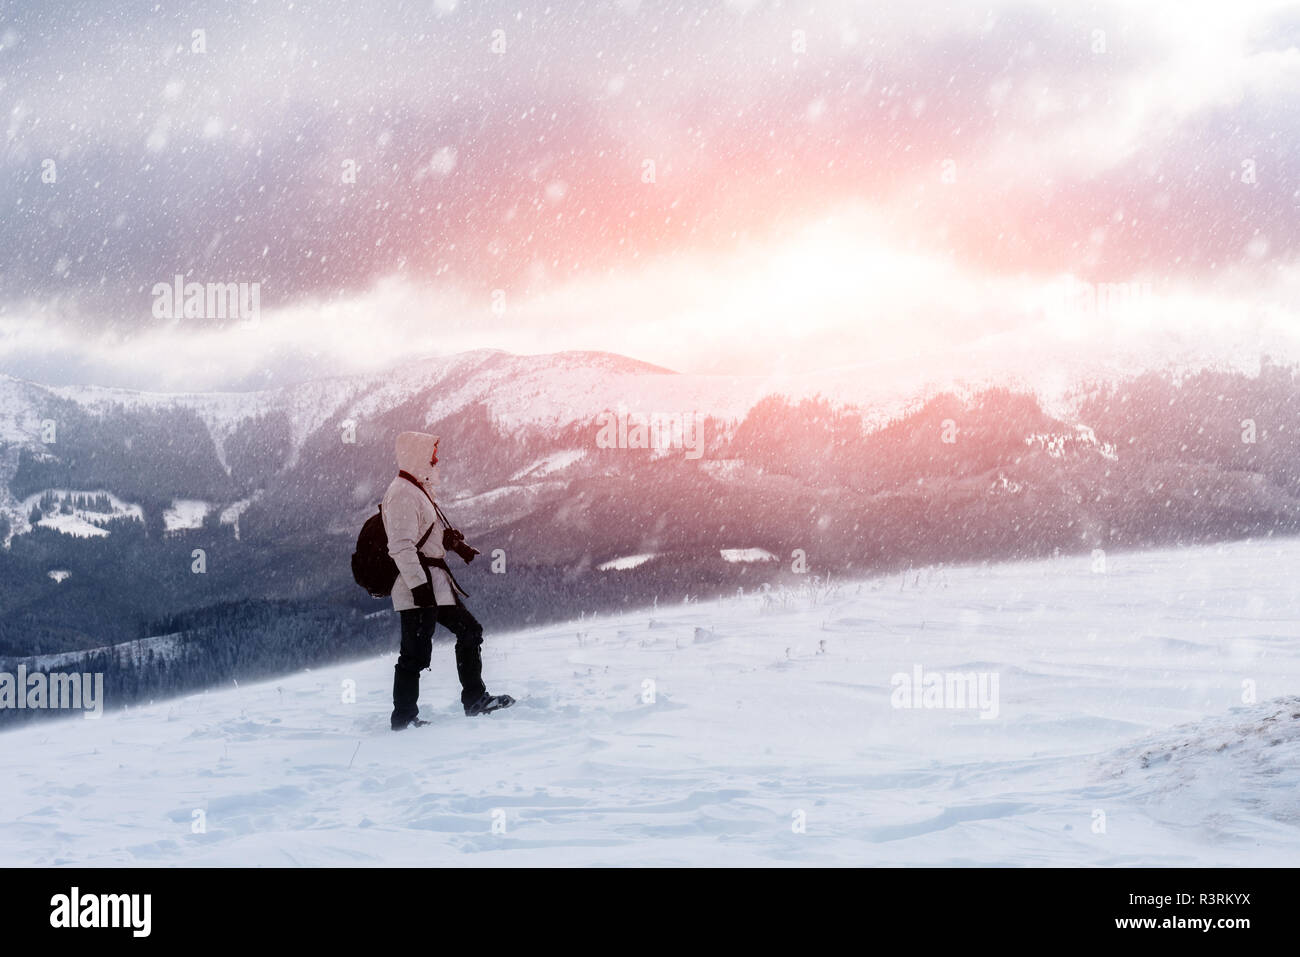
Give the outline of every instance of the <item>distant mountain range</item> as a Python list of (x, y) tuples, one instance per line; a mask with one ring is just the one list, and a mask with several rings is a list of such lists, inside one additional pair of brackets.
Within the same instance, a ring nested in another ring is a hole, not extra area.
[[(441, 434), (443, 506), (485, 554), (461, 574), (474, 607), (491, 626), (521, 625), (636, 603), (756, 587), (807, 574), (856, 574), (942, 561), (967, 561), (1300, 531), (1300, 381), (1295, 370), (1266, 362), (1258, 375), (1209, 370), (1087, 382), (1048, 401), (1014, 384), (901, 392), (866, 369), (788, 379), (684, 375), (612, 354), (581, 353), (529, 356), (483, 351), (412, 363), (385, 374), (339, 378), (255, 393), (166, 395), (93, 388), (50, 387), (0, 377), (0, 656), (55, 654), (230, 622), (276, 603), (359, 614), (385, 609), (352, 584), (348, 564), (356, 532), (392, 477), (394, 435), (409, 428)], [(658, 431), (671, 447), (636, 448)]]

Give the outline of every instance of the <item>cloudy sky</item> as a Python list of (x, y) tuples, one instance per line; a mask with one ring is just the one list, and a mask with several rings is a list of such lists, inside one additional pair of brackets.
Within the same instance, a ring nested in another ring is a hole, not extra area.
[[(980, 3), (730, 0), (422, 0), (206, 2), (0, 2), (0, 372), (55, 383), (87, 382), (155, 389), (240, 388), (389, 365), (407, 358), (490, 346), (522, 352), (604, 348), (688, 372), (771, 373), (956, 354), (1018, 354), (1039, 367), (1061, 356), (1139, 354), (1155, 365), (1193, 350), (1300, 356), (1300, 6), (1259, 0), (1144, 0), (1125, 3)], [(158, 316), (158, 285), (256, 282), (258, 322)]]

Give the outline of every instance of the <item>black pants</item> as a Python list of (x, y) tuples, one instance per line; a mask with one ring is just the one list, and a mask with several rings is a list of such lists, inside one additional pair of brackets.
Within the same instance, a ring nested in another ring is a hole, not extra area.
[(486, 690), (481, 675), (482, 626), (462, 604), (451, 605), (411, 609), (400, 612), (401, 636), (400, 654), (395, 667), (393, 695), (394, 705), (391, 722), (394, 727), (403, 727), (418, 715), (419, 675), (431, 664), (432, 638), (437, 624), (441, 624), (456, 636), (455, 654), (458, 676), (462, 687), (461, 698), (463, 706), (476, 702)]

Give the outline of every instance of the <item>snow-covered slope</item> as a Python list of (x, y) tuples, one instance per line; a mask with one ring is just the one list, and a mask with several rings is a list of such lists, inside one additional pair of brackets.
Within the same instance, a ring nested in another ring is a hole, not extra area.
[[(407, 865), (595, 864), (1293, 865), (1300, 853), (1300, 598), (1294, 587), (1300, 540), (1109, 555), (1106, 574), (1093, 574), (1090, 558), (929, 570), (866, 581), (665, 607), (486, 638), (485, 671), (490, 688), (520, 697), (515, 709), (471, 721), (458, 712), (452, 649), (440, 643), (421, 695), (428, 727), (399, 734), (387, 731), (392, 655), (156, 704), (94, 720), (44, 722), (0, 735), (0, 864)], [(894, 678), (917, 669), (998, 676), (997, 717), (966, 710), (891, 707)], [(1260, 703), (1243, 704), (1243, 687)]]

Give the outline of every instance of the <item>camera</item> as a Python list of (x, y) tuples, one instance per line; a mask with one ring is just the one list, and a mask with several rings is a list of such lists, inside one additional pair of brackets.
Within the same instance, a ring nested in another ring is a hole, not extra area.
[(443, 540), (443, 546), (445, 550), (454, 552), (467, 564), (471, 562), (476, 555), (480, 554), (479, 550), (474, 548), (464, 541), (464, 535), (458, 530), (449, 528), (444, 531)]

